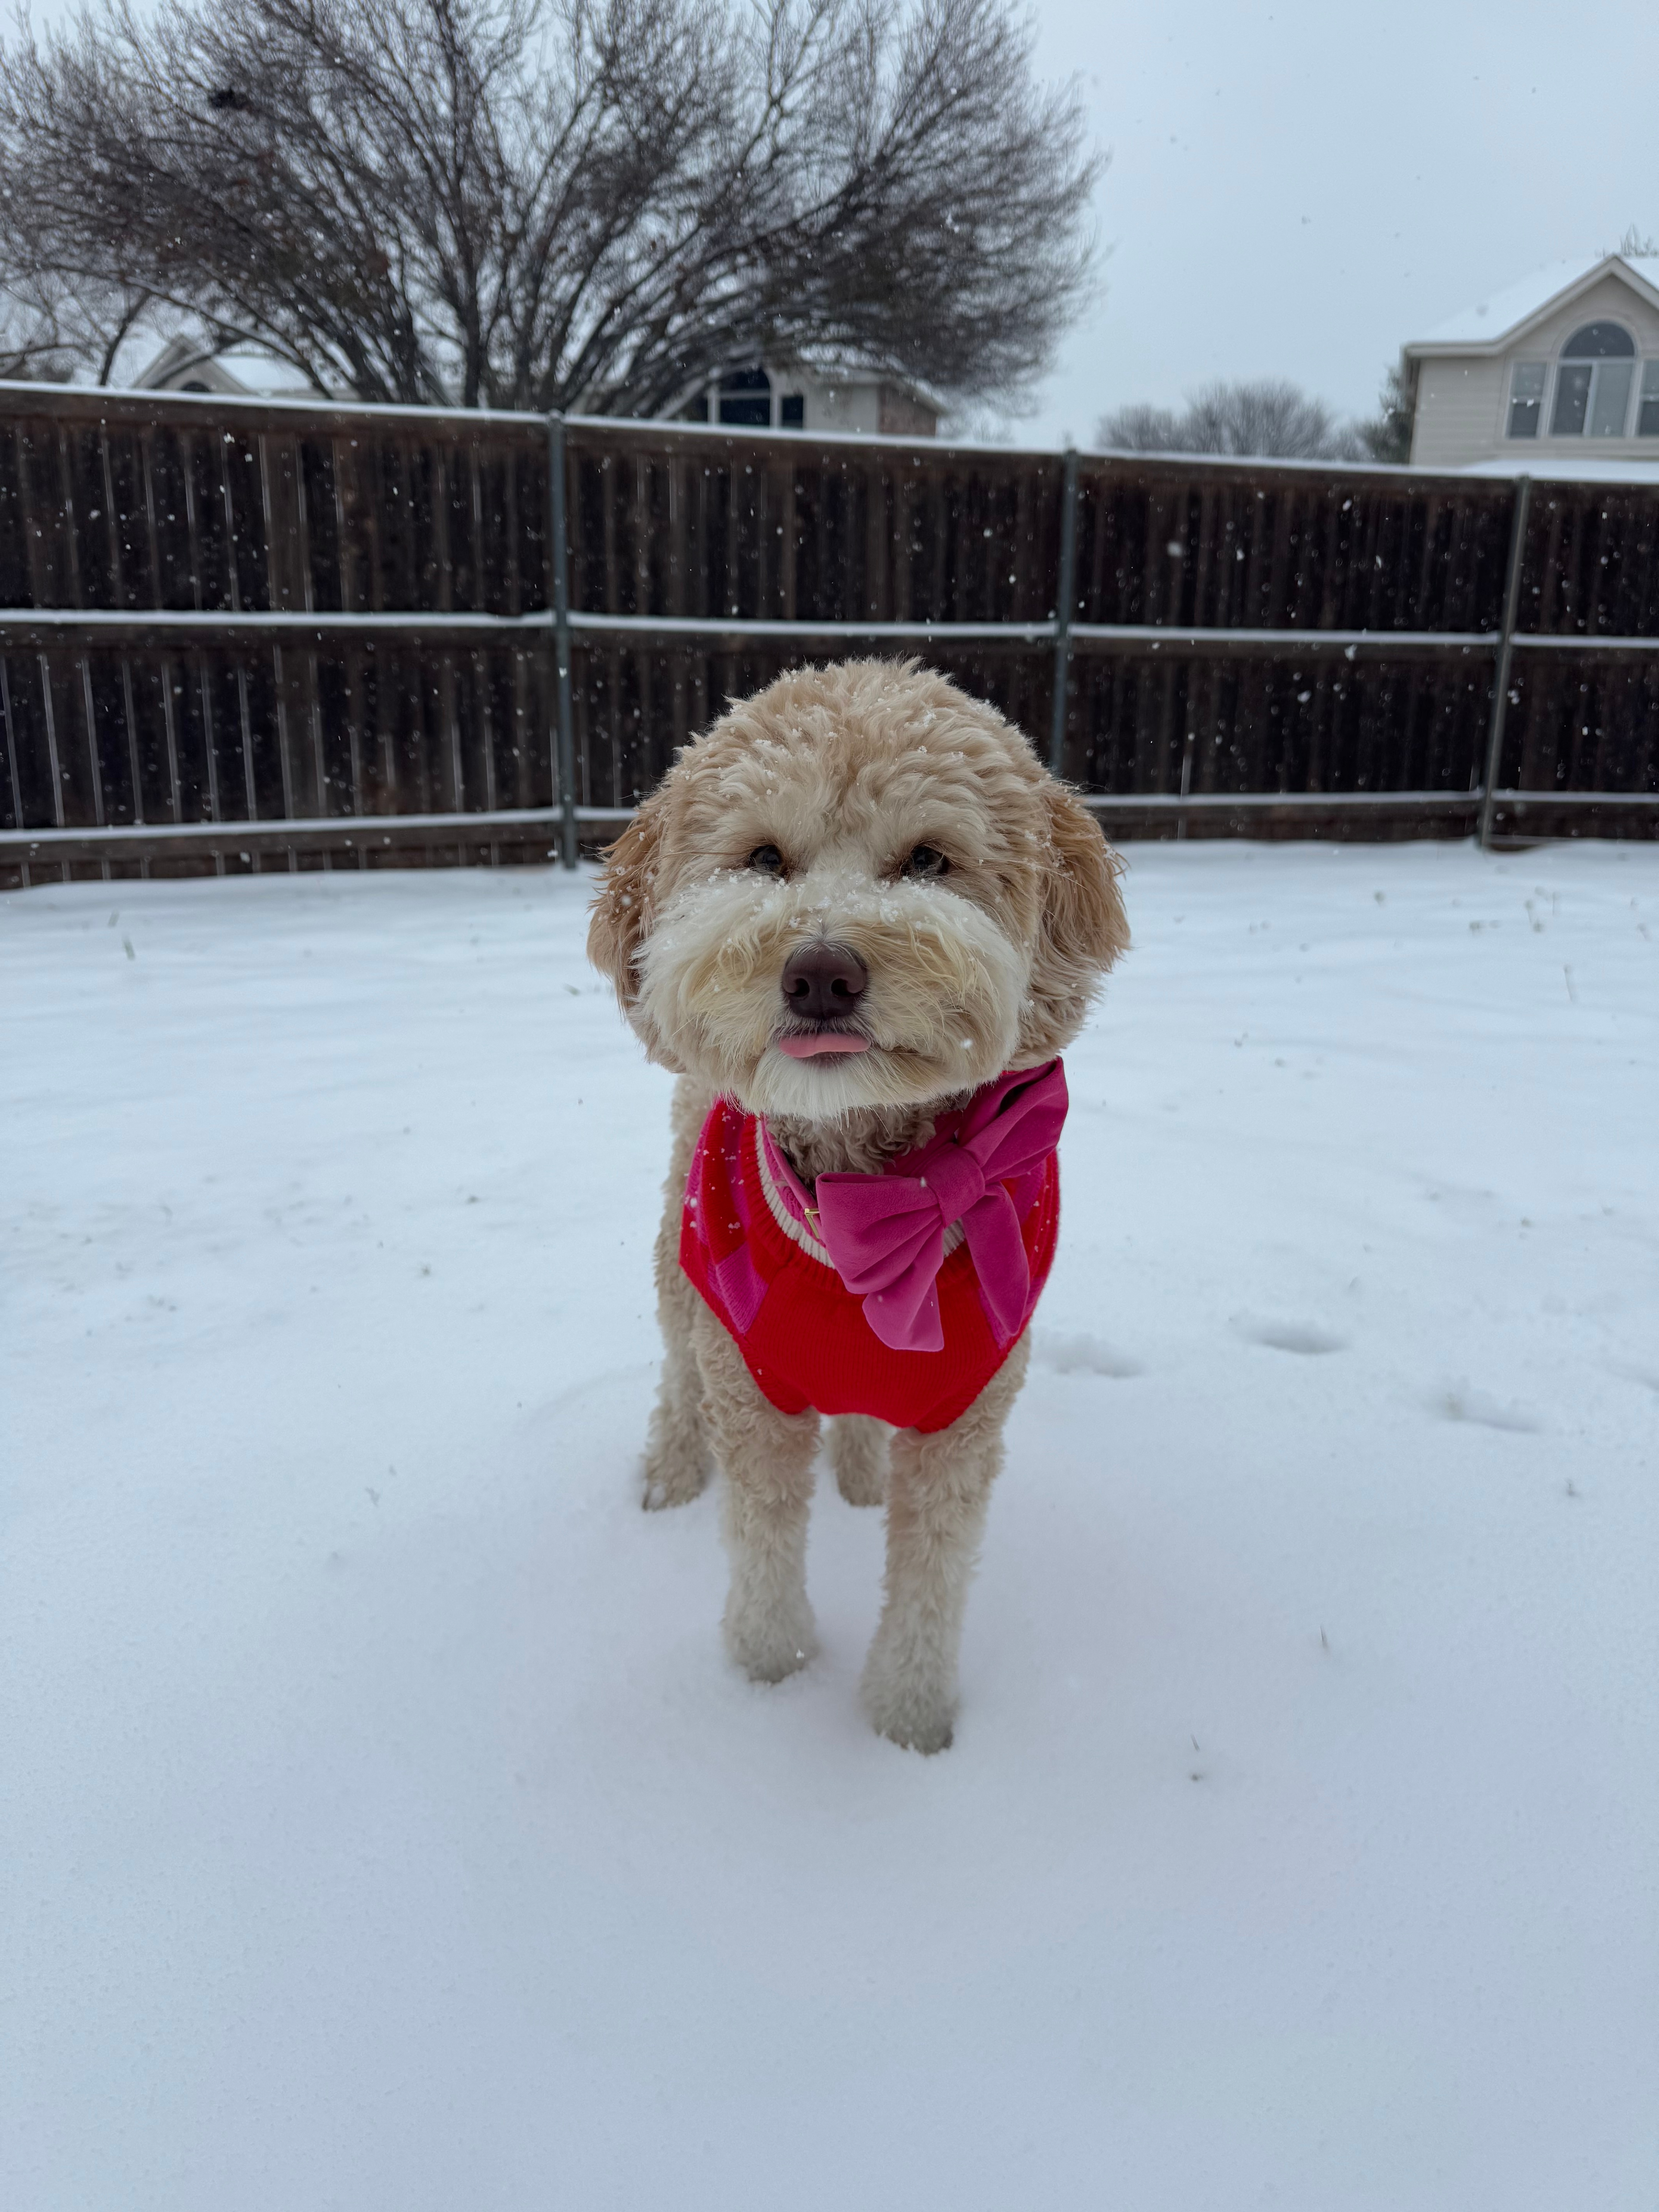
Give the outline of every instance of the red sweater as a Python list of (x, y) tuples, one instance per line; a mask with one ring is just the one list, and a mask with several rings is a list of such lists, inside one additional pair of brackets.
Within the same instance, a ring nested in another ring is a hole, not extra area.
[[(945, 1344), (939, 1352), (892, 1350), (872, 1330), (860, 1298), (846, 1288), (823, 1245), (796, 1218), (763, 1164), (762, 1122), (728, 1099), (718, 1098), (705, 1121), (690, 1170), (682, 1222), (680, 1261), (688, 1278), (734, 1339), (762, 1394), (782, 1413), (862, 1413), (928, 1434), (949, 1425), (967, 1409), (1004, 1363), (1018, 1334), (1000, 1341), (981, 1298), (973, 1259), (965, 1240), (945, 1256), (936, 1279)], [(1053, 1263), (1059, 1220), (1059, 1163), (1051, 1151), (1017, 1193), (1021, 1200), (1036, 1186), (1019, 1224), (1030, 1280), (1027, 1321)]]

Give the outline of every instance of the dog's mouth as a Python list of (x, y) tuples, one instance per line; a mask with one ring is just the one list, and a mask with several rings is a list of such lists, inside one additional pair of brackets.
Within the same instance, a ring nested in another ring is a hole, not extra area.
[(793, 1028), (774, 1038), (778, 1049), (793, 1060), (805, 1060), (823, 1056), (864, 1053), (871, 1048), (870, 1037), (851, 1028), (826, 1024)]

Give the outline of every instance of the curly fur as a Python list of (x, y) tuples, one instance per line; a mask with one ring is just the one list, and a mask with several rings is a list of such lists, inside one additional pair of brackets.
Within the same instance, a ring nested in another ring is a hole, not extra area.
[[(1069, 1044), (1128, 933), (1116, 883), (1121, 865), (1078, 798), (1044, 770), (1023, 736), (993, 709), (915, 664), (854, 663), (791, 673), (731, 709), (678, 759), (607, 857), (589, 928), (589, 950), (653, 1060), (682, 1074), (656, 1275), (667, 1355), (647, 1454), (645, 1500), (654, 1507), (696, 1496), (716, 1458), (726, 1478), (726, 1531), (733, 1573), (726, 1619), (728, 1648), (754, 1677), (771, 1680), (805, 1662), (816, 1646), (805, 1586), (805, 1534), (817, 1416), (782, 1417), (760, 1395), (734, 1347), (679, 1274), (676, 1255), (680, 1196), (698, 1125), (717, 1091), (762, 1115), (800, 1174), (871, 1170), (930, 1135), (937, 1113), (1006, 1068), (1040, 1064)], [(884, 1734), (925, 1750), (950, 1741), (961, 1614), (1006, 1414), (1024, 1370), (1023, 1346), (957, 1424), (934, 1436), (894, 1438), (889, 1472), (878, 1424), (839, 1424), (831, 1454), (843, 1493), (854, 1502), (889, 1501), (888, 1599), (866, 1678), (866, 1705)], [(868, 1050), (799, 1061), (778, 1050), (785, 963), (814, 939), (848, 948), (869, 977), (855, 1017)], [(920, 879), (904, 872), (917, 847), (944, 854), (949, 872)], [(782, 855), (781, 873), (757, 873), (750, 856), (767, 846)]]

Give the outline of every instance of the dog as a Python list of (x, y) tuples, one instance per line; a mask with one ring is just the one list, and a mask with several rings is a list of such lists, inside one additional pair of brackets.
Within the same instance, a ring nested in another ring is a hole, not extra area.
[(671, 1164), (654, 1269), (665, 1358), (647, 1437), (643, 1504), (651, 1510), (689, 1502), (720, 1467), (731, 1583), (722, 1625), (729, 1653), (754, 1680), (775, 1683), (807, 1662), (817, 1647), (804, 1564), (820, 1416), (830, 1415), (830, 1461), (847, 1501), (887, 1507), (885, 1601), (861, 1683), (865, 1710), (881, 1735), (926, 1753), (952, 1741), (963, 1613), (1010, 1410), (1027, 1370), (1030, 1316), (1052, 1256), (1059, 1213), (1054, 1140), (1066, 1103), (1060, 1059), (1128, 939), (1115, 855), (1075, 794), (1046, 771), (1022, 733), (990, 707), (915, 663), (853, 662), (791, 672), (729, 710), (684, 748), (603, 861), (587, 945), (652, 1061), (676, 1073)]

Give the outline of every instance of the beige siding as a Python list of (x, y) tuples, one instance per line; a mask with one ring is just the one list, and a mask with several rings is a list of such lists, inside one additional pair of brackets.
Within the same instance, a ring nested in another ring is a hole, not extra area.
[(1507, 364), (1498, 360), (1478, 356), (1425, 359), (1420, 368), (1411, 458), (1414, 465), (1425, 467), (1453, 466), (1486, 457), (1496, 450), (1501, 428), (1503, 403), (1507, 384)]
[[(1609, 275), (1566, 307), (1553, 309), (1523, 339), (1497, 357), (1478, 355), (1426, 356), (1420, 361), (1418, 404), (1413, 428), (1412, 461), (1422, 466), (1454, 466), (1478, 460), (1504, 459), (1522, 468), (1529, 456), (1558, 461), (1592, 456), (1599, 461), (1629, 459), (1659, 462), (1659, 438), (1552, 438), (1547, 434), (1555, 363), (1571, 335), (1589, 321), (1616, 320), (1630, 331), (1637, 347), (1638, 386), (1643, 360), (1659, 357), (1659, 313), (1620, 278)], [(1535, 440), (1509, 440), (1505, 434), (1510, 369), (1516, 362), (1543, 362), (1550, 366), (1542, 434)]]
[(879, 390), (875, 381), (846, 381), (807, 386), (807, 428), (863, 434), (876, 434), (879, 429)]
[(883, 384), (878, 388), (878, 428), (881, 434), (912, 437), (933, 437), (937, 434), (938, 411), (891, 385)]

